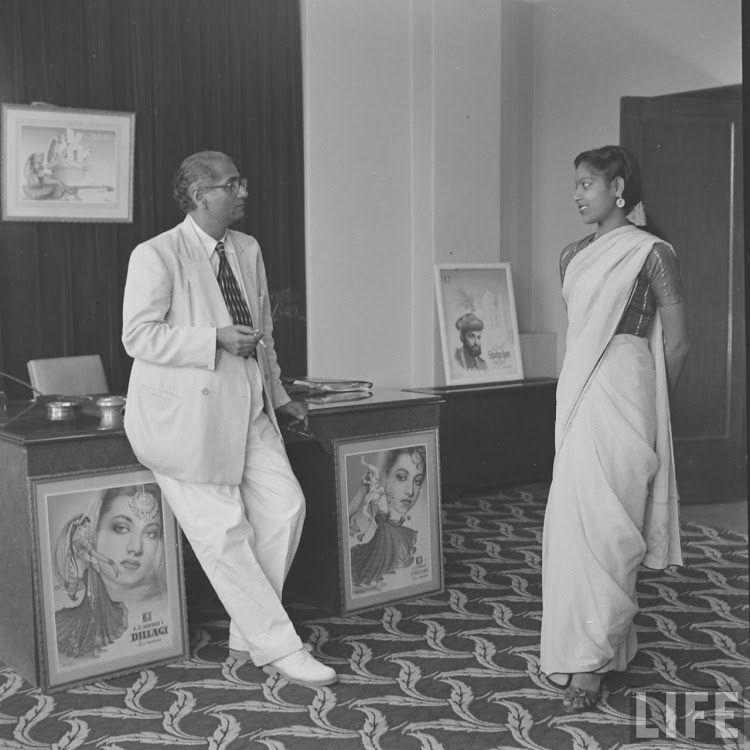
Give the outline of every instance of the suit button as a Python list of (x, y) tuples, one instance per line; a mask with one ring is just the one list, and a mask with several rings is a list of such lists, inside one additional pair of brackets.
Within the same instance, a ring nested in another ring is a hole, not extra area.
[(203, 387), (202, 392), (204, 395), (208, 395), (210, 392), (208, 388), (204, 388)]

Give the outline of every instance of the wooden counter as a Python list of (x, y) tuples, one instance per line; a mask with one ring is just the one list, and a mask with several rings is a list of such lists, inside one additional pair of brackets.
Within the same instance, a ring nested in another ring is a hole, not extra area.
[(110, 468), (139, 466), (122, 429), (102, 431), (97, 429), (100, 419), (98, 415), (79, 413), (72, 419), (61, 421), (48, 421), (42, 404), (10, 403), (8, 414), (10, 419), (0, 424), (0, 502), (3, 518), (0, 528), (0, 600), (5, 604), (0, 607), (0, 658), (31, 683), (40, 684), (39, 632), (39, 613), (35, 611), (33, 580), (34, 533), (29, 492), (29, 479), (89, 470), (94, 471)]
[(440, 412), (441, 468), (444, 496), (454, 496), (463, 492), (512, 484), (551, 481), (554, 454), (554, 430), (557, 380), (550, 378), (531, 378), (526, 380), (495, 383), (418, 388), (416, 392), (438, 396), (443, 400)]

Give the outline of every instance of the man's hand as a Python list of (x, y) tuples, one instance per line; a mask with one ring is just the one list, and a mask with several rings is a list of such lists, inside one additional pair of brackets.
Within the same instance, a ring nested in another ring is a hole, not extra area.
[(308, 405), (305, 403), (292, 400), (277, 408), (277, 414), (288, 416), (292, 422), (301, 422), (305, 428), (309, 428), (308, 415)]
[(247, 358), (253, 354), (259, 341), (262, 339), (263, 335), (259, 330), (243, 325), (234, 325), (217, 329), (217, 347), (225, 350), (231, 354)]

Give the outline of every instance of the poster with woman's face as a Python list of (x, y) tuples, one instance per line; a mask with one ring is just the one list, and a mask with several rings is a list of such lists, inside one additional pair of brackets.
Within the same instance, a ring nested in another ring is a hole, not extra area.
[(342, 485), (346, 496), (346, 527), (344, 535), (345, 597), (350, 610), (423, 593), (440, 585), (439, 500), (437, 496), (437, 472), (435, 435), (430, 431), (399, 437), (395, 436), (362, 441), (339, 448), (340, 471), (343, 475)]
[(184, 624), (182, 581), (175, 522), (150, 471), (131, 472), (71, 478), (36, 484), (36, 492), (46, 648), (51, 684), (74, 681), (169, 658), (182, 653), (184, 645)]

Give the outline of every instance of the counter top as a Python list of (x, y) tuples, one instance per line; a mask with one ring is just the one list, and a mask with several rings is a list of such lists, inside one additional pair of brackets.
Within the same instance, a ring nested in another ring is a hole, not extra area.
[(298, 396), (292, 397), (296, 400), (302, 401), (308, 404), (310, 417), (320, 414), (336, 412), (358, 411), (372, 409), (380, 409), (390, 404), (401, 406), (412, 404), (433, 403), (438, 403), (443, 400), (438, 394), (418, 393), (414, 391), (373, 387), (371, 391)]
[(547, 386), (557, 383), (557, 378), (539, 377), (508, 381), (496, 381), (460, 384), (412, 388), (408, 390), (413, 392), (443, 396), (450, 394), (502, 390), (524, 389)]
[[(31, 401), (10, 402), (8, 409), (8, 419), (0, 422), (0, 440), (21, 444), (34, 444), (86, 438), (98, 438), (125, 434), (122, 427), (100, 430), (100, 413), (94, 401), (87, 402), (75, 410), (75, 416), (70, 419), (52, 421), (47, 418), (44, 404)], [(308, 403), (310, 418), (314, 421), (316, 415), (338, 414), (354, 411), (381, 409), (391, 404), (400, 406), (442, 402), (440, 395), (374, 387), (371, 392), (336, 393), (321, 395), (296, 396), (296, 399)]]
[(115, 435), (125, 435), (122, 427), (103, 430), (98, 429), (101, 419), (101, 413), (93, 401), (75, 409), (74, 416), (70, 419), (52, 421), (46, 417), (45, 402), (21, 401), (19, 402), (10, 402), (8, 406), (8, 418), (0, 420), (0, 440), (23, 444), (30, 444), (62, 441), (74, 438), (97, 438)]

